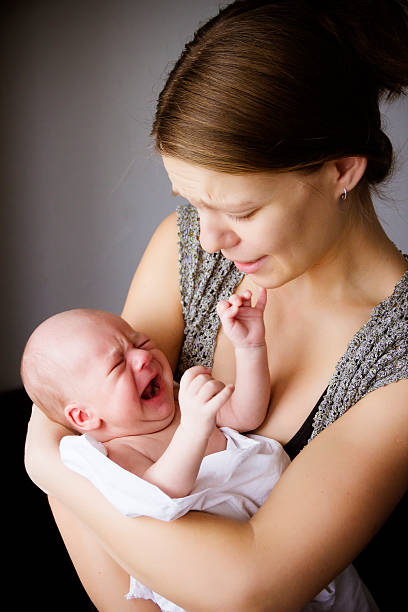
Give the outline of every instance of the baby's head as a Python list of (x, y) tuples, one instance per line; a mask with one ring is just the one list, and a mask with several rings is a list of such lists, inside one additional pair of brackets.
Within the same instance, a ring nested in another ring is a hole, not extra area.
[(171, 369), (165, 355), (156, 348), (147, 336), (134, 330), (120, 317), (111, 313), (88, 309), (78, 309), (60, 313), (48, 319), (38, 326), (29, 339), (22, 358), (21, 375), (28, 395), (51, 419), (82, 433), (89, 432), (98, 440), (103, 442), (117, 437), (152, 433), (165, 428), (174, 418), (173, 382)]

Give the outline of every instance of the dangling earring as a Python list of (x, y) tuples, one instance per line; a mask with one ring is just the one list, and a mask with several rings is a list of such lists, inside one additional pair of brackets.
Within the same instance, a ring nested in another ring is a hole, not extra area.
[(347, 198), (348, 193), (346, 188), (344, 188), (344, 192), (341, 194), (340, 199), (343, 201), (345, 201)]

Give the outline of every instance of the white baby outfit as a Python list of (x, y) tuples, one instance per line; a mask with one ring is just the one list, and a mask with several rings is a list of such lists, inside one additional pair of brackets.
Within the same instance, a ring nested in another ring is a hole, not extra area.
[[(244, 521), (252, 516), (264, 502), (290, 461), (282, 447), (277, 441), (253, 434), (243, 435), (230, 428), (221, 428), (227, 440), (227, 446), (225, 450), (204, 457), (195, 485), (190, 495), (182, 498), (171, 498), (156, 486), (125, 470), (108, 458), (105, 447), (88, 434), (81, 436), (67, 436), (61, 440), (60, 451), (63, 463), (69, 468), (87, 478), (105, 497), (119, 511), (129, 517), (148, 516), (166, 521), (174, 520), (192, 510), (200, 510)], [(354, 569), (351, 565), (304, 608), (304, 612), (379, 612)], [(128, 598), (151, 599), (157, 603), (163, 612), (184, 612), (181, 608), (146, 587), (131, 577)]]

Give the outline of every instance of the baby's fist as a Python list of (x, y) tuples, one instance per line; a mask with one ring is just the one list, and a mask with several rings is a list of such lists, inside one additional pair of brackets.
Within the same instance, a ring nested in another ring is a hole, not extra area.
[(260, 287), (256, 304), (252, 307), (251, 302), (252, 293), (248, 290), (241, 295), (234, 294), (227, 300), (220, 301), (217, 306), (217, 312), (221, 320), (224, 331), (236, 348), (246, 348), (264, 346), (265, 342), (265, 330), (263, 316), (266, 304), (267, 294), (266, 289)]

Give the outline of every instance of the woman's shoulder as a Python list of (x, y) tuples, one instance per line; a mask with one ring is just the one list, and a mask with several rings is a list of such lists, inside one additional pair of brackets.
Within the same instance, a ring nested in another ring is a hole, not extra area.
[[(338, 364), (328, 387), (326, 395), (315, 416), (313, 426), (313, 437), (371, 392), (396, 382), (408, 379), (408, 273), (407, 271), (396, 285), (392, 294), (374, 308), (367, 323), (361, 327), (352, 339)], [(386, 392), (393, 394), (393, 390)]]

